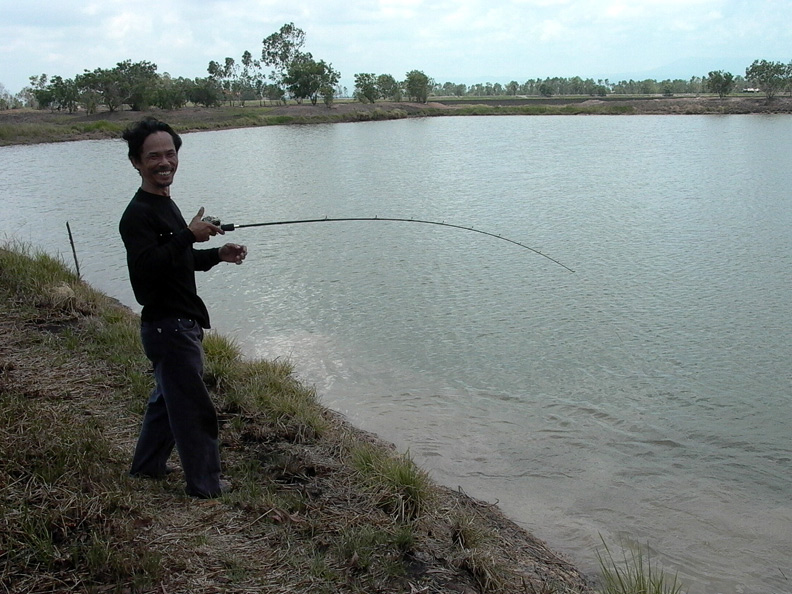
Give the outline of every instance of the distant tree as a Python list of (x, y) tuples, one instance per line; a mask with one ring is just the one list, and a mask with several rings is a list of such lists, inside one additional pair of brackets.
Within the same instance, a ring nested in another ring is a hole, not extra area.
[(206, 107), (216, 107), (221, 105), (223, 98), (222, 89), (217, 81), (210, 76), (205, 78), (197, 78), (192, 81), (193, 84), (189, 87), (189, 102)]
[(295, 60), (303, 53), (302, 48), (305, 42), (305, 34), (303, 30), (295, 26), (292, 22), (283, 25), (279, 31), (263, 39), (262, 43), (261, 64), (272, 68), (270, 78), (276, 85), (282, 85), (289, 68)]
[(222, 64), (214, 61), (210, 61), (207, 70), (209, 74), (218, 84), (222, 90), (223, 94), (229, 105), (233, 105), (235, 98), (241, 94), (241, 86), (238, 75), (239, 69), (234, 59), (227, 56)]
[(252, 68), (249, 69), (250, 77), (250, 83), (257, 99), (259, 100), (259, 105), (261, 105), (263, 100), (266, 98), (266, 88), (267, 86), (266, 77), (262, 71), (262, 65), (260, 60), (253, 60), (252, 64)]
[(792, 60), (786, 67), (786, 83), (785, 87), (788, 92), (792, 92)]
[(320, 91), (324, 88), (325, 93), (336, 85), (340, 77), (339, 73), (333, 70), (332, 66), (327, 64), (323, 61), (315, 61), (310, 53), (305, 53), (294, 59), (289, 66), (283, 81), (290, 94), (300, 103), (305, 99), (309, 99), (314, 106), (317, 102)]
[(539, 93), (544, 97), (549, 97), (553, 95), (553, 89), (551, 85), (546, 82), (542, 82), (539, 87)]
[(709, 72), (706, 82), (706, 87), (710, 92), (715, 93), (722, 99), (731, 93), (735, 84), (734, 77), (731, 73), (720, 70)]
[(684, 81), (680, 81), (686, 90), (679, 92), (697, 93), (701, 93), (705, 87), (705, 81), (703, 77), (694, 76), (690, 78), (686, 85)]
[(29, 79), (30, 87), (35, 90), (38, 89), (43, 89), (47, 87), (48, 81), (48, 75), (44, 73), (43, 74), (30, 76)]
[(417, 102), (426, 103), (428, 98), (429, 89), (431, 85), (431, 81), (427, 75), (421, 71), (414, 70), (407, 73), (404, 83), (404, 88), (409, 99)]
[(331, 108), (334, 102), (336, 91), (337, 85), (322, 85), (319, 90), (319, 95), (322, 99), (325, 106)]
[(31, 76), (29, 77), (31, 93), (32, 95), (37, 109), (46, 109), (51, 107), (54, 101), (53, 93), (48, 83), (48, 75), (45, 74)]
[(682, 94), (690, 92), (700, 92), (698, 91), (693, 91), (693, 86), (687, 81), (680, 79), (665, 79), (659, 82), (653, 80), (650, 84), (650, 88), (654, 88), (662, 92), (664, 96), (672, 96), (676, 94)]
[(286, 104), (286, 98), (285, 91), (280, 85), (276, 84), (266, 84), (264, 90), (264, 97), (269, 100), (278, 102)]
[(79, 99), (79, 91), (74, 79), (64, 79), (59, 76), (53, 76), (50, 81), (49, 87), (52, 93), (53, 101), (58, 110), (67, 110), (69, 114), (77, 110)]
[[(84, 103), (92, 102), (103, 103), (111, 113), (121, 107), (125, 101), (123, 83), (118, 69), (104, 69), (98, 68), (91, 72), (86, 70), (84, 74), (76, 76), (76, 81), (84, 98)], [(86, 105), (86, 109), (90, 110)]]
[(6, 89), (2, 83), (0, 83), (0, 109), (18, 109), (24, 107), (30, 99), (29, 88), (23, 88), (20, 92), (15, 95), (13, 95)]
[(354, 75), (355, 85), (354, 94), (354, 98), (362, 103), (373, 103), (379, 98), (380, 94), (377, 84), (377, 76), (373, 73), (359, 73)]
[(782, 90), (787, 83), (788, 71), (788, 65), (778, 62), (771, 62), (764, 60), (755, 60), (750, 67), (746, 68), (746, 79), (750, 81), (764, 92), (768, 101), (772, 100), (778, 91)]
[(394, 101), (401, 101), (402, 97), (402, 87), (391, 74), (380, 74), (376, 80), (376, 85), (379, 97)]
[(242, 70), (239, 76), (240, 96), (241, 105), (244, 106), (246, 98), (256, 98), (261, 99), (260, 93), (262, 86), (260, 82), (263, 78), (260, 73), (260, 62), (253, 59), (252, 55), (249, 51), (245, 51), (242, 56)]
[(77, 86), (79, 94), (79, 100), (87, 114), (93, 114), (97, 112), (99, 106), (103, 101), (102, 94), (95, 88), (96, 86), (91, 81), (93, 74), (87, 71), (84, 74), (75, 76), (75, 82)]
[(125, 103), (129, 105), (132, 111), (140, 111), (146, 109), (150, 104), (158, 80), (157, 65), (147, 61), (143, 61), (134, 63), (129, 60), (118, 63), (114, 70), (121, 81), (122, 96)]
[(511, 80), (506, 86), (506, 94), (509, 95), (516, 96), (519, 92), (520, 86), (517, 81)]
[(265, 88), (266, 90), (266, 82), (262, 76), (257, 75), (253, 82), (257, 98), (259, 99), (259, 105), (262, 105), (262, 101), (266, 98)]
[(44, 89), (33, 89), (32, 92), (37, 109), (43, 110), (46, 109), (53, 109), (55, 101), (53, 91), (49, 88)]
[(583, 79), (579, 75), (565, 81), (563, 86), (565, 87), (564, 94), (568, 94), (579, 95), (585, 94), (585, 83)]
[(646, 79), (641, 81), (639, 87), (639, 93), (647, 95), (658, 94), (661, 89), (660, 84), (656, 80), (652, 79)]
[(162, 109), (171, 110), (183, 108), (188, 102), (190, 98), (192, 87), (194, 84), (191, 80), (182, 78), (174, 79), (166, 72), (159, 79), (158, 83), (154, 91), (152, 101), (153, 105)]
[(339, 82), (341, 78), (341, 73), (333, 68), (331, 63), (326, 63), (322, 60), (320, 60), (323, 70), (320, 75), (321, 79), (321, 85), (319, 93), (327, 107), (331, 106), (337, 90), (340, 90)]
[(0, 110), (6, 110), (11, 109), (14, 105), (14, 97), (10, 94), (2, 83), (0, 83)]
[(223, 76), (222, 71), (222, 67), (217, 61), (211, 60), (207, 67), (207, 71), (210, 77), (215, 81), (220, 82)]
[(308, 98), (316, 96), (321, 85), (319, 75), (318, 64), (309, 52), (295, 59), (290, 63), (283, 81), (289, 94), (299, 103)]

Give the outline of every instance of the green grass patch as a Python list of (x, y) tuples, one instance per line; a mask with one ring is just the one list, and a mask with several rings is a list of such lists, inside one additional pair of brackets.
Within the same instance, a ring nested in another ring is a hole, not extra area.
[(286, 115), (280, 115), (278, 116), (269, 116), (265, 117), (262, 121), (263, 125), (282, 125), (295, 123), (295, 117)]
[(675, 575), (671, 578), (655, 565), (653, 565), (648, 552), (638, 547), (622, 548), (620, 558), (615, 557), (603, 539), (603, 551), (596, 551), (601, 570), (601, 594), (681, 594), (683, 590)]
[(120, 123), (112, 122), (106, 120), (97, 120), (95, 121), (73, 124), (73, 129), (77, 132), (83, 134), (90, 134), (100, 132), (115, 136), (120, 136), (126, 126)]
[(160, 576), (160, 555), (135, 545), (132, 527), (136, 518), (143, 520), (147, 516), (132, 503), (119, 478), (126, 469), (98, 423), (65, 408), (54, 408), (45, 400), (2, 390), (0, 394), (0, 442), (4, 453), (0, 465), (0, 549), (4, 554), (0, 568), (0, 583), (11, 591), (40, 591), (82, 589), (105, 583), (131, 583), (137, 586), (149, 585)]
[(408, 454), (398, 455), (366, 443), (354, 445), (350, 453), (352, 466), (357, 469), (367, 487), (371, 489), (378, 504), (398, 521), (412, 521), (418, 518), (427, 507), (433, 496), (432, 484), (427, 473), (418, 467)]

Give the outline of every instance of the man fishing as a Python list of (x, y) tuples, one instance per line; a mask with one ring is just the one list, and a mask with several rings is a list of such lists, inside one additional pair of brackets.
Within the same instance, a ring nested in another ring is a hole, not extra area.
[(215, 235), (225, 233), (220, 227), (203, 220), (203, 206), (187, 225), (169, 193), (178, 167), (178, 153), (183, 141), (169, 125), (154, 118), (148, 117), (126, 128), (122, 136), (128, 145), (128, 156), (141, 178), (141, 185), (122, 215), (119, 228), (126, 250), (130, 280), (136, 299), (141, 305), (141, 337), (144, 350), (153, 366), (156, 384), (149, 399), (130, 470), (133, 476), (162, 478), (169, 472), (166, 464), (175, 444), (184, 470), (187, 494), (201, 498), (215, 498), (231, 488), (221, 477), (217, 414), (203, 380), (203, 335), (210, 326), (208, 310), (196, 291), (195, 270), (206, 271), (222, 261), (241, 264), (247, 255), (246, 246), (229, 243), (214, 249), (195, 249), (193, 244), (207, 241)]

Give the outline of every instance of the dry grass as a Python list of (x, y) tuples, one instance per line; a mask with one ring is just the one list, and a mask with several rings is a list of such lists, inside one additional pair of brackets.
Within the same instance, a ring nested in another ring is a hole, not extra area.
[(0, 489), (0, 592), (266, 592), (270, 593), (451, 592), (590, 592), (584, 578), (570, 565), (488, 505), (436, 485), (409, 459), (320, 406), (313, 390), (300, 384), (288, 363), (244, 360), (234, 345), (217, 335), (207, 339), (207, 378), (221, 415), (222, 461), (235, 490), (218, 500), (200, 501), (184, 496), (180, 470), (160, 482), (128, 478), (127, 471), (151, 377), (137, 337), (137, 316), (80, 281), (62, 263), (18, 246), (0, 247)]

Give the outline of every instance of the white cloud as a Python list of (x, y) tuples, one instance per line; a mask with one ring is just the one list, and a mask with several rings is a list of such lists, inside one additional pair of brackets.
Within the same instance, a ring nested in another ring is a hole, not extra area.
[[(290, 4), (277, 0), (176, 0), (144, 11), (124, 0), (80, 1), (0, 0), (0, 82), (14, 93), (26, 84), (30, 75), (44, 72), (68, 77), (99, 67), (111, 67), (120, 60), (147, 60), (175, 76), (205, 77), (207, 62), (231, 56), (238, 60), (246, 49), (258, 57), (262, 39), (290, 21), (306, 32), (306, 50), (340, 70), (348, 86), (356, 72), (389, 73), (401, 78), (408, 70), (419, 69), (436, 79), (457, 80), (491, 76), (514, 78), (542, 76), (596, 76), (614, 72), (648, 70), (685, 57), (748, 56), (788, 62), (792, 57), (792, 3), (768, 0), (747, 3), (743, 0), (309, 0)], [(679, 72), (683, 78), (698, 73)]]
[(152, 22), (150, 16), (146, 16), (138, 12), (126, 11), (105, 20), (101, 28), (104, 33), (104, 37), (108, 40), (122, 43), (126, 40), (132, 40), (145, 37), (151, 34), (152, 30)]
[(569, 30), (562, 22), (555, 20), (546, 20), (541, 23), (539, 27), (539, 39), (544, 42), (549, 41), (562, 41), (569, 38)]

